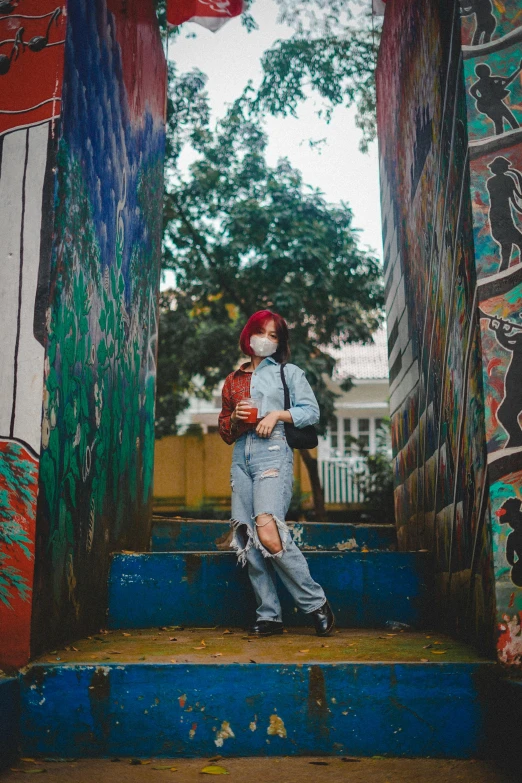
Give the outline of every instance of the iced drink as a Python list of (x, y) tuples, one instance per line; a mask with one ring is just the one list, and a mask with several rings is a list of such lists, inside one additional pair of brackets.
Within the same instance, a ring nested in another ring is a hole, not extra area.
[(247, 398), (243, 401), (248, 404), (250, 410), (248, 412), (248, 417), (245, 421), (245, 423), (256, 423), (258, 419), (259, 400), (252, 398)]

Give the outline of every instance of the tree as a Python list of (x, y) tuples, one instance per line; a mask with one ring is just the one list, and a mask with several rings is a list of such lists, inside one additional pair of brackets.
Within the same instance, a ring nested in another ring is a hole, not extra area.
[[(356, 106), (356, 124), (361, 130), (360, 149), (365, 152), (376, 136), (376, 98), (374, 74), (380, 37), (381, 22), (368, 13), (368, 0), (277, 0), (280, 11), (279, 20), (294, 29), (294, 34), (288, 39), (277, 41), (264, 55), (261, 61), (263, 76), (251, 99), (253, 108), (260, 115), (266, 112), (276, 116), (296, 115), (300, 104), (315, 95), (322, 99), (322, 104), (318, 110), (328, 123), (336, 106)], [(259, 4), (251, 0), (247, 12), (241, 16), (242, 24), (250, 31), (257, 30), (256, 11)], [(166, 33), (165, 0), (156, 0), (159, 21)]]
[[(176, 292), (163, 296), (160, 320), (157, 411), (158, 435), (176, 431), (176, 416), (186, 402), (186, 391), (208, 396), (219, 380), (229, 373), (239, 357), (238, 337), (245, 320), (256, 310), (270, 308), (284, 315), (292, 331), (293, 360), (304, 369), (320, 403), (322, 431), (333, 411), (334, 396), (324, 381), (332, 372), (335, 363), (323, 346), (370, 339), (379, 322), (382, 294), (379, 264), (375, 258), (359, 249), (349, 206), (328, 204), (320, 192), (305, 185), (299, 172), (283, 159), (274, 168), (267, 165), (265, 154), (267, 140), (258, 118), (252, 115), (249, 95), (237, 100), (214, 131), (205, 119), (203, 82), (189, 100), (195, 81), (182, 76), (174, 90), (177, 101), (200, 101), (199, 117), (179, 125), (180, 110), (170, 116), (170, 175), (165, 201), (165, 243), (164, 266), (176, 272)], [(302, 453), (312, 481), (317, 516), (325, 515), (317, 467), (310, 453)], [(176, 169), (176, 156), (184, 140), (189, 139), (198, 156), (185, 177)]]

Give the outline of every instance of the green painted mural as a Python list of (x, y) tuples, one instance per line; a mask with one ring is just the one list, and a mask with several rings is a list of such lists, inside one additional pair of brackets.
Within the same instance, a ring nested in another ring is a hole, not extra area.
[(439, 577), (439, 600), (452, 627), (487, 645), (493, 640), (503, 664), (522, 667), (522, 405), (519, 391), (522, 380), (522, 217), (522, 19), (519, 0), (460, 0), (460, 5), (444, 0), (431, 0), (428, 13), (416, 3), (391, 0), (387, 6), (378, 70), (379, 124), (389, 326), (393, 434), (396, 468), (396, 508), (401, 547), (427, 547), (435, 552)]
[(436, 565), (438, 621), (458, 633), (474, 639), (486, 652), (494, 648), (494, 581), (489, 517), (481, 347), (476, 298), (477, 285), (473, 249), (473, 225), (469, 182), (467, 117), (461, 54), (459, 6), (451, 0), (430, 0), (427, 7), (412, 0), (387, 2), (377, 74), (379, 136), (387, 313), (388, 317), (392, 429), (395, 469), (395, 502), (399, 544), (402, 549), (428, 549), (434, 553)]
[(487, 1), (483, 4), (488, 10), (488, 33), (478, 34), (484, 26), (484, 18), (462, 3), (462, 48), (466, 89), (475, 256), (477, 273), (477, 303), (479, 310), (485, 396), (485, 418), (494, 562), (499, 659), (506, 665), (522, 666), (522, 435), (520, 386), (522, 382), (522, 65), (521, 57), (522, 23), (519, 0), (505, 0), (501, 3)]
[(36, 530), (36, 548), (31, 648), (33, 653), (96, 628), (104, 622), (110, 552), (148, 547), (154, 444), (154, 405), (162, 197), (162, 174), (164, 139), (165, 65), (152, 2), (126, 2), (74, 0), (68, 8), (61, 129), (58, 145), (53, 237), (44, 375), (42, 438)]

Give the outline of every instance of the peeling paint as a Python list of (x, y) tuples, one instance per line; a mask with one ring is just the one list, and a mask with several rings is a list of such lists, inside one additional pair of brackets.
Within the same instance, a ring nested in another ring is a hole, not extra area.
[(503, 615), (503, 622), (499, 624), (499, 631), (498, 646), (499, 658), (502, 663), (509, 665), (522, 665), (522, 611), (510, 618), (507, 614)]
[(348, 551), (353, 550), (358, 548), (357, 542), (355, 538), (352, 538), (343, 542), (339, 542), (336, 544), (336, 548), (341, 551)]
[(236, 737), (228, 721), (223, 721), (214, 741), (217, 747), (222, 747), (224, 743), (224, 740)]
[(255, 732), (257, 729), (257, 724), (255, 720), (253, 721), (251, 721), (249, 725), (249, 729), (253, 732)]
[(193, 739), (196, 733), (197, 727), (197, 723), (193, 723), (190, 730), (189, 731), (189, 738), (192, 739)]
[(287, 733), (286, 728), (284, 722), (281, 717), (276, 714), (272, 714), (270, 717), (270, 722), (267, 731), (267, 735), (276, 735), (282, 738), (287, 738)]
[(178, 701), (181, 708), (183, 709), (187, 700), (187, 695), (185, 694), (181, 695), (183, 696), (178, 697)]

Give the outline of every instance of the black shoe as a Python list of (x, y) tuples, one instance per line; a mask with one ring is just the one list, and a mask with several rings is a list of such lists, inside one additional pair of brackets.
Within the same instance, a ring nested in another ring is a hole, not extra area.
[(335, 625), (335, 617), (327, 600), (325, 603), (318, 609), (310, 613), (314, 622), (316, 633), (319, 636), (326, 636), (330, 635)]
[(248, 634), (255, 636), (266, 636), (279, 634), (283, 634), (283, 623), (278, 621), (257, 620), (255, 624), (248, 629)]

